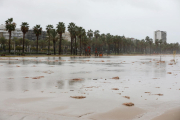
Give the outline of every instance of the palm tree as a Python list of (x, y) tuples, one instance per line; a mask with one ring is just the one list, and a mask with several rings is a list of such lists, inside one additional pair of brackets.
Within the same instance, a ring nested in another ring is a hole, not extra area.
[(9, 36), (9, 52), (10, 54), (10, 50), (11, 38), (11, 32), (14, 31), (15, 31), (16, 25), (17, 24), (13, 22), (13, 18), (11, 18), (5, 21), (6, 27), (7, 32), (8, 30)]
[(65, 28), (66, 30), (65, 24), (62, 22), (60, 22), (58, 23), (56, 29), (57, 27), (57, 33), (58, 33), (60, 38), (59, 45), (59, 56), (61, 53), (61, 47), (62, 37), (62, 33), (65, 33)]
[(159, 40), (160, 46), (160, 55), (161, 53), (161, 49), (162, 39)]
[(74, 38), (73, 33), (75, 29), (75, 25), (72, 21), (70, 24), (69, 22), (68, 29), (68, 30), (71, 36), (71, 56), (72, 54), (72, 46), (73, 38), (73, 36)]
[(91, 37), (93, 37), (93, 32), (90, 28), (90, 30), (88, 30), (87, 35), (91, 41)]
[(108, 52), (110, 55), (110, 45), (112, 42), (112, 35), (109, 34), (111, 33), (107, 33), (106, 37), (106, 41), (108, 45)]
[(29, 30), (29, 26), (27, 25), (30, 25), (26, 22), (22, 22), (21, 29), (21, 30), (23, 33), (23, 51), (22, 51), (24, 54), (24, 43), (25, 35), (28, 31)]
[(55, 29), (51, 29), (50, 33), (52, 37), (53, 41), (54, 52), (54, 56), (56, 54), (55, 45), (57, 32)]
[(77, 43), (76, 38), (78, 35), (78, 27), (76, 25), (73, 32), (73, 34), (75, 41), (75, 53), (77, 56)]
[(53, 25), (47, 25), (46, 28), (49, 39), (48, 44), (48, 56), (50, 53), (49, 54), (50, 48), (50, 41), (51, 37), (50, 39), (51, 34), (50, 33), (51, 29), (53, 29)]
[(82, 36), (84, 36), (86, 34), (85, 29), (81, 28), (83, 27), (78, 27), (77, 34), (79, 38), (80, 42), (80, 57), (81, 55), (82, 50), (81, 45), (81, 40)]
[(94, 35), (96, 39), (97, 41), (97, 38), (101, 35), (99, 33), (101, 32), (99, 30), (95, 30)]
[(38, 39), (40, 34), (41, 36), (42, 28), (40, 25), (35, 25), (37, 26), (34, 26), (33, 30), (37, 38), (37, 42), (36, 51), (38, 54)]
[(153, 42), (153, 40), (151, 39), (149, 40), (150, 50), (150, 55), (151, 53), (151, 49)]

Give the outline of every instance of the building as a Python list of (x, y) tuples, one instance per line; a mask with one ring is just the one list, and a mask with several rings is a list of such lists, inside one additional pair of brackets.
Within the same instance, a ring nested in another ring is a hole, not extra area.
[[(25, 38), (29, 40), (36, 40), (37, 38), (33, 31), (34, 30), (30, 30), (25, 34)], [(41, 40), (45, 40), (47, 35), (46, 31), (42, 31), (41, 34), (41, 36), (40, 34), (38, 39)]]
[[(5, 25), (1, 24), (0, 27), (0, 37), (5, 37), (5, 39), (9, 39), (9, 35), (8, 31), (6, 31)], [(15, 38), (13, 37), (22, 38), (23, 36), (23, 34), (20, 28), (16, 28), (14, 32), (13, 30), (11, 34), (11, 39)]]
[(62, 34), (62, 37), (64, 40), (71, 41), (71, 37), (69, 32), (66, 32)]
[(156, 39), (161, 40), (163, 41), (161, 42), (167, 42), (167, 33), (164, 31), (162, 31), (158, 30), (154, 32), (154, 42), (153, 40), (154, 44)]

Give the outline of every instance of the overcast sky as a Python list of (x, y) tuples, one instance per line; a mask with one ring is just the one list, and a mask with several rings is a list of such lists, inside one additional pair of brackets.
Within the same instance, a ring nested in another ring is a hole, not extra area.
[(0, 24), (4, 24), (7, 19), (12, 17), (17, 24), (18, 28), (22, 22), (28, 22), (31, 28), (37, 24), (40, 24), (43, 28), (44, 31), (47, 24), (51, 24), (55, 27), (58, 22), (64, 22), (67, 27), (70, 22), (74, 22), (77, 26), (81, 26), (86, 29), (86, 31), (90, 29), (94, 30), (98, 30), (102, 33), (110, 33), (113, 35), (124, 35), (127, 37), (132, 37), (138, 39), (143, 39), (148, 36), (154, 39), (154, 31), (157, 30), (167, 31), (167, 42), (180, 42), (180, 0), (0, 0)]

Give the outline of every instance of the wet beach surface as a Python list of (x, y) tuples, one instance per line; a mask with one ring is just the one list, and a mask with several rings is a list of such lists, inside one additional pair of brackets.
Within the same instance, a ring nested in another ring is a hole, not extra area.
[[(26, 57), (0, 58), (0, 120), (57, 120), (61, 119), (72, 120), (98, 120), (102, 119), (123, 120), (151, 120), (171, 109), (180, 108), (180, 65), (178, 61), (180, 55), (176, 55), (175, 62), (173, 60), (173, 55), (165, 55), (161, 57), (162, 62), (159, 62), (160, 58), (158, 55), (155, 56), (127, 56), (93, 57)], [(130, 103), (131, 101), (135, 105), (131, 106), (125, 106), (124, 103)]]

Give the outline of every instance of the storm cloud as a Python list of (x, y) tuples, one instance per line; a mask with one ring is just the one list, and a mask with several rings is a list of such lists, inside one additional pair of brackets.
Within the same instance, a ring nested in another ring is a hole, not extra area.
[(43, 28), (45, 30), (46, 25), (51, 24), (55, 27), (58, 22), (64, 22), (67, 27), (70, 22), (74, 22), (78, 26), (85, 27), (86, 31), (90, 29), (94, 30), (98, 30), (102, 33), (110, 33), (113, 35), (124, 35), (127, 37), (132, 37), (138, 39), (143, 39), (147, 36), (154, 37), (153, 32), (157, 30), (167, 31), (167, 42), (179, 42), (180, 38), (179, 31), (180, 33), (180, 4), (179, 0), (0, 0), (0, 24), (4, 24), (6, 19), (13, 17), (16, 23), (18, 28), (22, 22), (28, 22), (31, 28), (37, 24), (40, 24)]

